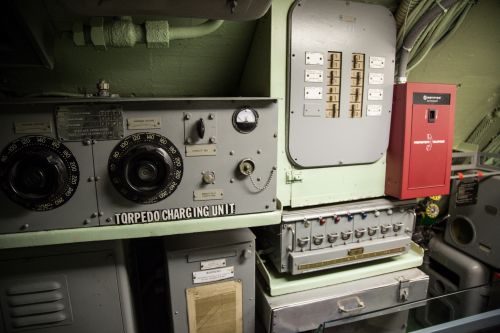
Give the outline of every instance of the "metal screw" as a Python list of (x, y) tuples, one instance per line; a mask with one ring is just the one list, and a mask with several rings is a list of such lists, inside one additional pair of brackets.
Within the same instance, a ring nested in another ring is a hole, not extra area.
[(95, 179), (95, 181), (99, 181), (100, 180), (100, 176), (96, 176)]
[(91, 222), (90, 219), (85, 219), (83, 223), (85, 225), (89, 224)]
[(98, 214), (99, 217), (103, 216), (104, 214), (101, 210)]
[(96, 144), (97, 142), (97, 140), (93, 139), (92, 140), (92, 144)]
[(234, 156), (234, 151), (233, 150), (228, 153), (232, 156), (233, 154)]
[(185, 114), (185, 120), (189, 120), (191, 117), (192, 116), (188, 113), (189, 114)]
[(260, 149), (258, 149), (257, 152), (257, 154), (261, 154), (262, 150)]
[(95, 212), (94, 211), (91, 215), (91, 218), (94, 218), (98, 216), (99, 215)]
[(95, 180), (95, 178), (94, 177), (90, 177), (86, 180), (89, 182), (91, 182)]
[(186, 143), (191, 144), (192, 143), (192, 139), (191, 138), (187, 138), (186, 141)]
[(232, 177), (230, 180), (230, 183), (234, 183), (234, 179)]
[(273, 136), (275, 138), (277, 138), (277, 133), (274, 133)]
[(111, 221), (112, 223), (112, 220), (109, 216), (107, 219), (106, 217), (106, 222), (110, 223)]
[(266, 205), (265, 208), (268, 209), (269, 209), (269, 205)]
[(21, 226), (21, 230), (24, 230), (29, 228), (29, 224), (25, 224)]
[(209, 142), (211, 143), (215, 143), (216, 139), (215, 137), (210, 137)]
[(210, 113), (208, 118), (211, 120), (213, 120), (215, 117), (215, 115), (211, 113)]
[(85, 144), (86, 146), (91, 144), (91, 140), (89, 139), (85, 140), (83, 142), (84, 146)]

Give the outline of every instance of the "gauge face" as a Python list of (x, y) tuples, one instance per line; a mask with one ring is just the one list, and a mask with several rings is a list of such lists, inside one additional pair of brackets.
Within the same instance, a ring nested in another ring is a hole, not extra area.
[(64, 145), (54, 138), (43, 136), (25, 136), (13, 141), (2, 151), (0, 159), (0, 182), (1, 188), (11, 200), (31, 210), (40, 211), (45, 211), (57, 208), (69, 200), (76, 191), (79, 181), (79, 170), (77, 162), (71, 151)]
[(236, 130), (241, 133), (248, 133), (252, 131), (257, 127), (258, 119), (258, 114), (256, 110), (249, 108), (243, 108), (236, 111), (233, 115), (233, 125)]
[(121, 195), (132, 201), (143, 204), (153, 204), (166, 198), (174, 192), (182, 179), (183, 169), (183, 163), (181, 154), (177, 148), (166, 138), (158, 134), (152, 133), (136, 133), (125, 138), (115, 147), (110, 156), (108, 164), (108, 171), (113, 185)]

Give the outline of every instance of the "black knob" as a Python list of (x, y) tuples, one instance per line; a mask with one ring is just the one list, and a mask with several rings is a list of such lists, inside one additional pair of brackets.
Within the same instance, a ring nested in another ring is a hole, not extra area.
[(124, 175), (125, 181), (129, 188), (129, 190), (139, 197), (146, 198), (166, 186), (172, 176), (173, 165), (172, 160), (168, 153), (162, 148), (151, 145), (145, 144), (132, 148), (124, 158), (123, 164), (124, 168)]
[(33, 202), (38, 202), (43, 201), (63, 190), (68, 179), (68, 172), (62, 159), (54, 152), (46, 150), (28, 151), (20, 153), (8, 172), (8, 186), (19, 198)]
[(205, 135), (205, 130), (206, 130), (205, 126), (204, 121), (201, 117), (197, 123), (197, 132), (200, 139), (203, 139)]

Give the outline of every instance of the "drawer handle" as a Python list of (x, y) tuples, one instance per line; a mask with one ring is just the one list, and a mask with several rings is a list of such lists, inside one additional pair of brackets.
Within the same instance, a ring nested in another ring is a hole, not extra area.
[(362, 309), (366, 307), (365, 303), (357, 297), (353, 297), (338, 301), (338, 304), (339, 312), (343, 313), (347, 313)]

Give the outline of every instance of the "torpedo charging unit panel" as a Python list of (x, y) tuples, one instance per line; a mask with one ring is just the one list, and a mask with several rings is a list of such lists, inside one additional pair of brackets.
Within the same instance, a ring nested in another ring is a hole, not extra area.
[(275, 100), (267, 98), (257, 99), (149, 99), (89, 98), (87, 99), (41, 100), (4, 103), (0, 115), (0, 200), (3, 213), (0, 233), (10, 233), (114, 225), (124, 225), (226, 216), (275, 211), (276, 205), (277, 112)]

